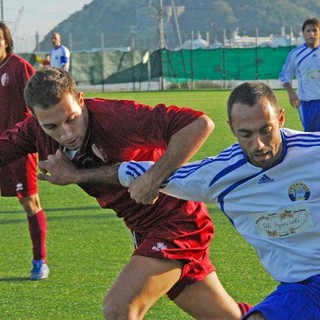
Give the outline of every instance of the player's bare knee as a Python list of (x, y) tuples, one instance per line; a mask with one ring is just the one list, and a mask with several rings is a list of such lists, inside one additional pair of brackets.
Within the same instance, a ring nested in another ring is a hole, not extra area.
[(127, 307), (128, 306), (121, 305), (109, 304), (105, 304), (103, 309), (103, 313), (104, 319), (109, 320), (115, 320), (132, 319), (130, 320), (137, 319), (129, 316), (129, 311)]
[(34, 195), (32, 196), (19, 198), (19, 201), (27, 215), (30, 216), (37, 214), (42, 208), (41, 207), (40, 201), (38, 195)]
[(141, 306), (140, 307), (134, 304), (130, 305), (131, 304), (127, 305), (118, 301), (116, 301), (106, 298), (104, 303), (103, 314), (104, 315), (104, 319), (111, 320), (119, 320), (126, 319), (135, 320), (139, 320), (143, 319), (144, 314), (146, 313), (146, 309), (148, 309)]

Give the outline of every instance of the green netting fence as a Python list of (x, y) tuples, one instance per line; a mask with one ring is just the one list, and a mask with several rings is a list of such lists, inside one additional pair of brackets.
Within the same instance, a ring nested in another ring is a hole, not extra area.
[[(224, 48), (169, 51), (164, 49), (151, 52), (146, 51), (138, 51), (122, 52), (118, 51), (108, 52), (78, 52), (72, 53), (71, 60), (71, 73), (75, 80), (80, 84), (92, 85), (105, 84), (128, 83), (136, 83), (148, 81), (153, 81), (162, 77), (170, 82), (181, 82), (213, 80), (229, 80), (278, 79), (280, 71), (289, 52), (294, 47), (280, 47), (276, 48), (264, 47), (258, 47), (254, 48)], [(20, 54), (38, 68), (33, 54)]]
[(236, 48), (223, 48), (209, 50), (205, 49), (190, 50), (170, 51), (163, 50), (163, 74), (165, 78), (171, 81), (178, 81), (221, 80), (242, 80), (265, 79), (278, 79), (281, 69), (288, 54), (292, 47), (285, 47), (273, 48), (267, 47), (265, 48), (248, 48), (244, 49)]

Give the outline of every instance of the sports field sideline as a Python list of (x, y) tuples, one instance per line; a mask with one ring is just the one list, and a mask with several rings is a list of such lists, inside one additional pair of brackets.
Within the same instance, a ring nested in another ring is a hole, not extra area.
[[(1, 198), (0, 225), (1, 248), (0, 253), (0, 320), (89, 320), (102, 319), (102, 301), (105, 294), (124, 265), (131, 255), (133, 248), (130, 237), (122, 221), (110, 210), (102, 210), (96, 202), (76, 186), (58, 187), (40, 181), (40, 197), (48, 217), (48, 262), (52, 273), (47, 281), (30, 282), (29, 275), (31, 264), (31, 246), (24, 214), (15, 198)], [(216, 207), (208, 205), (215, 225), (216, 234), (211, 246), (211, 258), (216, 267), (220, 279), (227, 290), (237, 301), (243, 301), (254, 304), (260, 301), (277, 285), (265, 271), (256, 257), (254, 250), (234, 231), (230, 223)], [(203, 111), (214, 120), (217, 128), (194, 158), (197, 159), (216, 154), (235, 141), (230, 132), (226, 122), (226, 103), (229, 91), (207, 91), (131, 92), (118, 92), (102, 94), (85, 94), (91, 96), (122, 99), (132, 99), (151, 105), (162, 103), (191, 107)], [(191, 319), (164, 296), (150, 311), (144, 319), (155, 320), (178, 320)], [(301, 129), (298, 113), (290, 105), (285, 91), (277, 89), (276, 93), (286, 113), (286, 126), (296, 129)]]

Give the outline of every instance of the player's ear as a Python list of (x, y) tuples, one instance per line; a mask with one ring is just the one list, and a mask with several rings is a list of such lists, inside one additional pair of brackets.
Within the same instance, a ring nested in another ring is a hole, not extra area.
[(285, 121), (285, 117), (284, 113), (285, 113), (284, 109), (281, 109), (279, 113), (279, 116), (278, 116), (280, 128), (284, 126)]
[(84, 93), (83, 92), (79, 92), (78, 95), (78, 101), (80, 106), (84, 106)]

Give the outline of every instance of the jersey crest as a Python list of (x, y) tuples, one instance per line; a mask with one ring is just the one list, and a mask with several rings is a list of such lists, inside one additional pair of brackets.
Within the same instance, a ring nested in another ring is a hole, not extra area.
[(1, 85), (3, 86), (7, 86), (9, 83), (9, 77), (8, 73), (4, 73), (1, 77)]
[(310, 196), (311, 193), (309, 187), (305, 184), (302, 182), (295, 182), (289, 187), (288, 194), (291, 201), (308, 200)]
[(92, 144), (92, 150), (95, 155), (102, 160), (102, 161), (107, 162), (107, 155), (103, 148), (95, 144)]

